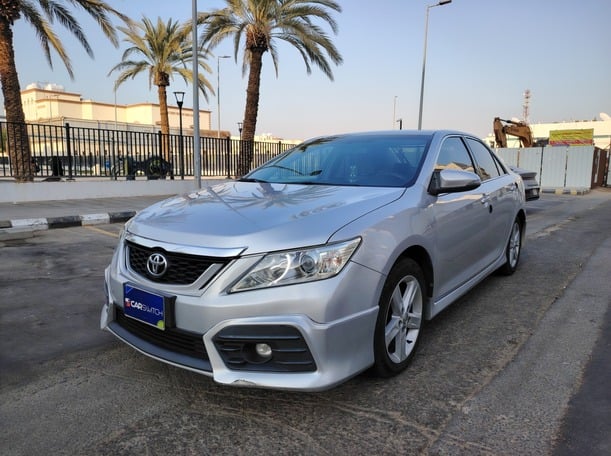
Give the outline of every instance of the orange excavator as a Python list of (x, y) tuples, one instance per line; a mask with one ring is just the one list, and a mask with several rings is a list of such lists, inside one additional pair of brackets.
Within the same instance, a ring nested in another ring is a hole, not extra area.
[(496, 147), (503, 148), (507, 147), (507, 135), (518, 137), (520, 142), (520, 147), (532, 147), (534, 144), (533, 135), (530, 127), (527, 123), (520, 121), (507, 120), (496, 117), (493, 123), (493, 128), (495, 136)]

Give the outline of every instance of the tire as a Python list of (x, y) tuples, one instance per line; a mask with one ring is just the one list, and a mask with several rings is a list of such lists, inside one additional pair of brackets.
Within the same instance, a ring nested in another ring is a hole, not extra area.
[(158, 156), (153, 156), (145, 161), (145, 173), (147, 177), (152, 178), (165, 178), (169, 174), (171, 175), (172, 171), (172, 167), (171, 163)]
[(162, 176), (163, 166), (162, 159), (158, 157), (152, 157), (147, 159), (145, 163), (145, 172), (146, 176)]
[(379, 311), (374, 336), (374, 354), (375, 360), (372, 370), (375, 375), (382, 377), (391, 377), (403, 371), (408, 365), (415, 353), (423, 321), (423, 313), (426, 301), (425, 292), (425, 279), (421, 268), (414, 260), (407, 258), (399, 261), (392, 269), (383, 288), (379, 304)]
[(504, 275), (511, 275), (516, 271), (520, 257), (522, 245), (523, 230), (521, 222), (516, 218), (514, 221), (506, 247), (505, 252), (506, 262), (499, 270), (500, 273)]

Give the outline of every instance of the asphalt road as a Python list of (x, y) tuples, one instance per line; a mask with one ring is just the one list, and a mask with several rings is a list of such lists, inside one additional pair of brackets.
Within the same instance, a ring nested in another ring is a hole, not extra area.
[(0, 455), (64, 454), (136, 455), (365, 454), (497, 455), (502, 454), (609, 454), (611, 429), (608, 381), (610, 377), (609, 310), (611, 299), (611, 191), (579, 196), (544, 195), (541, 200), (529, 203), (527, 242), (518, 271), (511, 277), (492, 276), (425, 327), (419, 352), (408, 370), (394, 379), (380, 380), (363, 374), (332, 390), (320, 393), (294, 393), (218, 386), (209, 378), (163, 364), (141, 355), (98, 329), (103, 292), (103, 270), (110, 260), (120, 225), (109, 225), (52, 230), (0, 245), (0, 412)]

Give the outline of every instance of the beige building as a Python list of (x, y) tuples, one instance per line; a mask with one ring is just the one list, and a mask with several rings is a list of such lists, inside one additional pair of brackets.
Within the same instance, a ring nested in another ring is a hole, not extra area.
[[(29, 85), (21, 93), (22, 102), (26, 122), (42, 124), (49, 124), (62, 125), (67, 122), (76, 127), (92, 127), (113, 130), (152, 132), (160, 131), (160, 110), (158, 104), (148, 103), (141, 103), (128, 105), (103, 103), (91, 100), (84, 100), (80, 94), (67, 92), (60, 85), (35, 83)], [(171, 134), (179, 134), (179, 109), (175, 104), (175, 100), (168, 99), (168, 115)], [(199, 118), (201, 135), (216, 136), (217, 130), (211, 131), (211, 112), (206, 110), (200, 110)], [(183, 135), (193, 135), (193, 110), (189, 108), (182, 108)], [(174, 96), (170, 91), (169, 96)]]

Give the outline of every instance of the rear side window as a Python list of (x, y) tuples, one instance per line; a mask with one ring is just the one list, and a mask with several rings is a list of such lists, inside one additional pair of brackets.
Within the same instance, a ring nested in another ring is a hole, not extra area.
[(436, 169), (454, 169), (475, 172), (472, 160), (464, 143), (459, 137), (449, 137), (444, 140), (441, 146), (439, 155), (436, 164)]
[(474, 156), (476, 163), (476, 171), (482, 180), (483, 181), (495, 178), (501, 175), (502, 170), (489, 149), (481, 143), (471, 138), (465, 138)]

